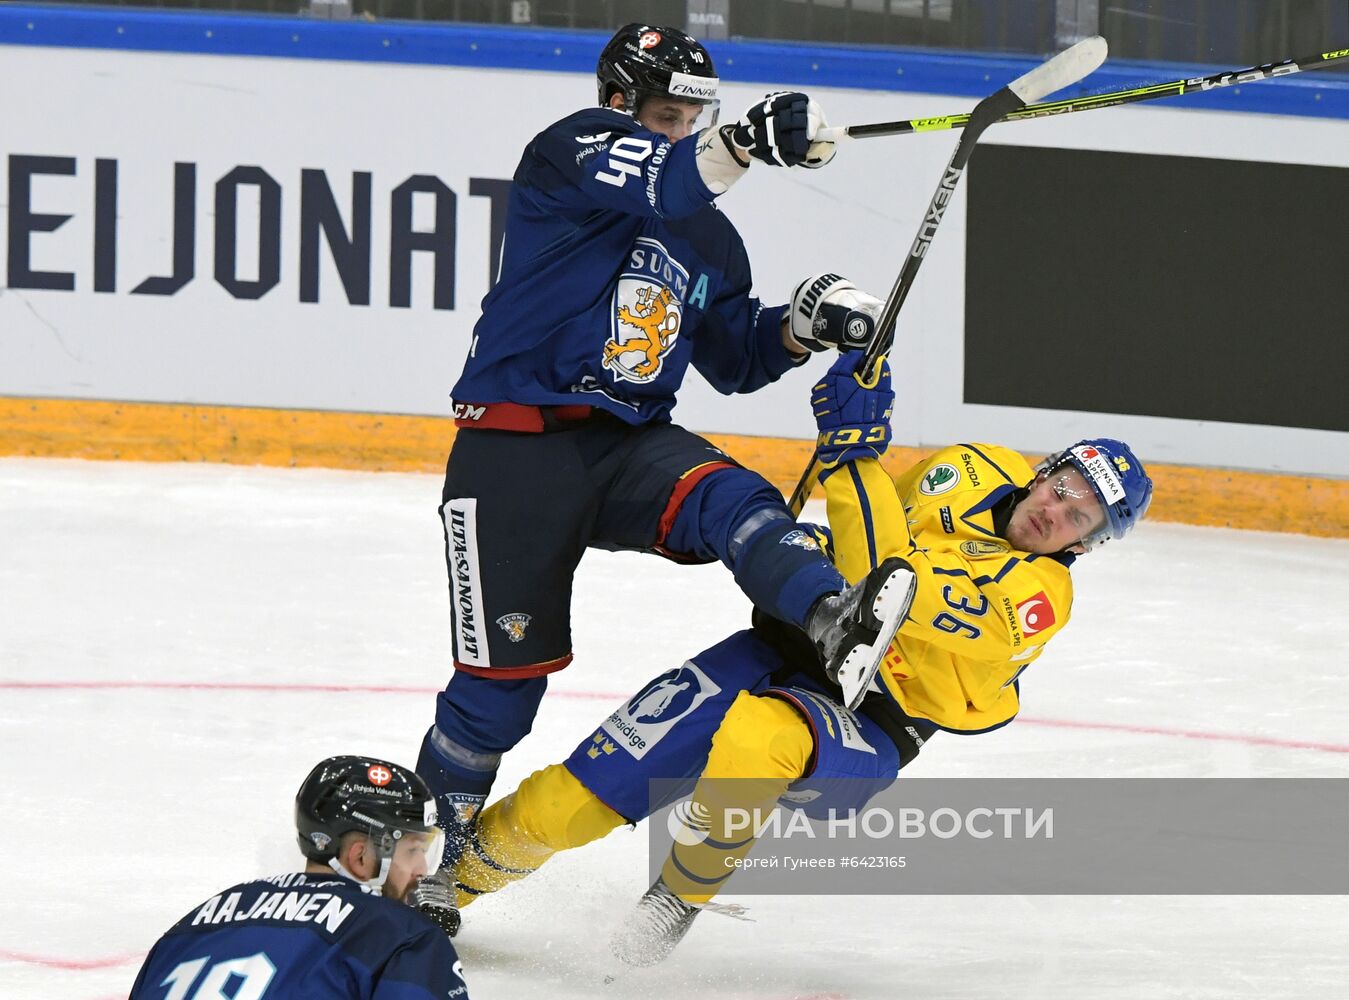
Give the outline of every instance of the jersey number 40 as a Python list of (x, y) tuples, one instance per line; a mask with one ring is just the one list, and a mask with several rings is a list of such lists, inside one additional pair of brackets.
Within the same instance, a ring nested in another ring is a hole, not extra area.
[(651, 141), (632, 137), (623, 137), (614, 142), (609, 148), (607, 164), (610, 170), (598, 170), (595, 175), (598, 180), (616, 187), (622, 187), (629, 176), (640, 177), (641, 171), (638, 165), (651, 156), (653, 149)]

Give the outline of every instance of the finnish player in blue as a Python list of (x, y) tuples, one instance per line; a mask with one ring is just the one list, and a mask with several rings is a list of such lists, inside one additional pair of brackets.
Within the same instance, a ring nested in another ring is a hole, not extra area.
[(750, 265), (740, 235), (713, 202), (753, 168), (821, 168), (833, 158), (833, 144), (813, 140), (825, 121), (817, 104), (801, 93), (770, 94), (732, 124), (716, 127), (717, 80), (710, 55), (695, 39), (674, 28), (633, 24), (620, 29), (604, 49), (597, 67), (599, 107), (581, 109), (532, 138), (513, 177), (499, 282), (485, 298), (463, 371), (452, 392), (458, 432), (448, 461), (442, 507), (453, 614), (454, 675), (438, 699), (435, 722), (424, 739), (417, 768), (436, 795), (447, 836), (446, 862), (453, 862), (507, 752), (528, 733), (550, 674), (572, 660), (569, 613), (574, 571), (587, 547), (654, 552), (683, 563), (723, 562), (758, 608), (808, 634), (827, 673), (876, 669), (904, 612), (914, 581), (902, 559), (891, 560), (850, 588), (809, 535), (798, 528), (775, 487), (670, 419), (676, 392), (690, 364), (723, 394), (751, 392), (770, 384), (817, 350), (858, 348), (869, 339), (882, 303), (835, 274), (816, 275), (799, 283), (788, 306), (767, 306), (752, 295)]
[(440, 862), (442, 836), (435, 824), (435, 803), (425, 783), (410, 769), (370, 757), (338, 756), (321, 761), (306, 778), (296, 797), (297, 841), (307, 861), (304, 871), (255, 880), (224, 890), (193, 909), (160, 938), (146, 958), (130, 994), (130, 1000), (434, 1000), (469, 1000), (456, 950), (442, 929), (415, 908), (411, 900), (418, 882)]

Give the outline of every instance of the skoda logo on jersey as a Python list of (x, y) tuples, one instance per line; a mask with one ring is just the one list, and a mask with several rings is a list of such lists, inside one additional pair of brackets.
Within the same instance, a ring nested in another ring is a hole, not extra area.
[(940, 495), (954, 488), (959, 481), (960, 475), (958, 470), (951, 464), (943, 463), (932, 468), (923, 476), (919, 486), (920, 493), (931, 496)]
[(604, 346), (602, 363), (617, 379), (637, 383), (648, 383), (659, 377), (665, 357), (674, 346), (681, 326), (684, 296), (688, 285), (688, 273), (657, 240), (639, 236), (630, 252), (623, 271), (619, 276), (612, 299), (611, 336)]
[(707, 699), (719, 693), (721, 689), (694, 662), (690, 661), (657, 677), (608, 718), (600, 728), (609, 735), (613, 741), (639, 760), (682, 719), (690, 714)]

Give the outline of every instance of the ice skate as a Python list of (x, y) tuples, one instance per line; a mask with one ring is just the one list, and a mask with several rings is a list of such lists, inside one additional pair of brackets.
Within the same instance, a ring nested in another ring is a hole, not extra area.
[(805, 629), (814, 642), (827, 675), (840, 686), (848, 709), (856, 708), (865, 695), (913, 601), (917, 579), (910, 565), (900, 557), (891, 557), (883, 562), (860, 581), (838, 594), (822, 598), (812, 609)]
[(662, 878), (658, 879), (643, 895), (635, 908), (611, 940), (610, 949), (618, 959), (629, 966), (651, 966), (665, 959), (688, 931), (700, 908), (681, 899), (667, 887)]
[(420, 880), (412, 892), (411, 901), (414, 907), (444, 931), (447, 936), (452, 938), (456, 936), (462, 923), (461, 913), (456, 901), (456, 886), (448, 870), (442, 869)]

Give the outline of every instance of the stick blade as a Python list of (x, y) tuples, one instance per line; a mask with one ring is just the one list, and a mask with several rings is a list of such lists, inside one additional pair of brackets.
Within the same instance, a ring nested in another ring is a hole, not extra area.
[(1009, 84), (1008, 88), (1025, 104), (1037, 103), (1046, 96), (1077, 82), (1096, 70), (1104, 63), (1108, 53), (1107, 41), (1099, 35), (1089, 37), (1080, 41)]

